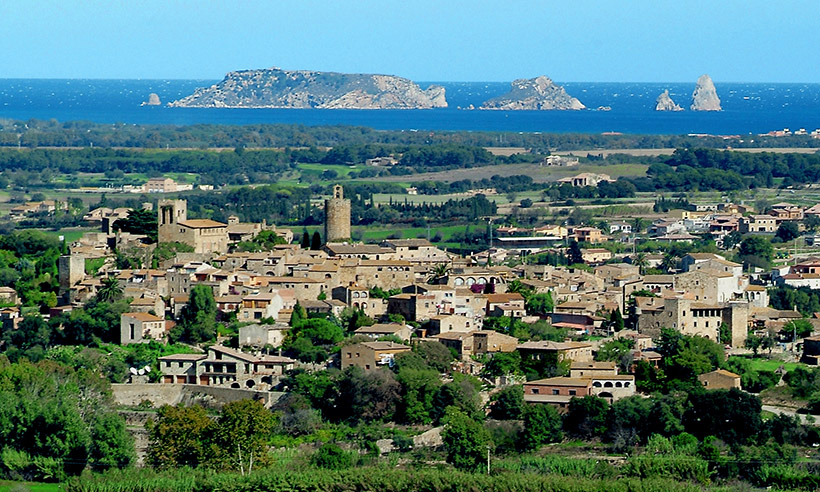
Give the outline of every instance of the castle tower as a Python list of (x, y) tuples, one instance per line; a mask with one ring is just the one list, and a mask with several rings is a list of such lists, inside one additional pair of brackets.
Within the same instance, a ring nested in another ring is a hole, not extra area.
[(158, 216), (158, 242), (171, 242), (177, 240), (179, 231), (178, 223), (187, 220), (187, 200), (165, 200), (159, 200), (157, 208)]
[(325, 230), (324, 239), (326, 243), (343, 240), (349, 240), (351, 236), (351, 205), (350, 200), (344, 199), (342, 186), (337, 184), (333, 188), (333, 194), (332, 198), (325, 200)]

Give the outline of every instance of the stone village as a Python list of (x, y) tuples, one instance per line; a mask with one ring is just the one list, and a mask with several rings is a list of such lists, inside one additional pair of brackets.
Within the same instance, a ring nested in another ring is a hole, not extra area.
[[(188, 217), (185, 200), (160, 199), (156, 206), (159, 243), (178, 242), (190, 246), (194, 252), (180, 253), (157, 268), (116, 270), (112, 261), (113, 249), (151, 252), (140, 236), (113, 230), (114, 221), (127, 215), (127, 209), (95, 209), (86, 218), (99, 223), (102, 232), (85, 234), (59, 261), (60, 301), (51, 314), (66, 312), (95, 296), (102, 283), (101, 277), (85, 274), (86, 259), (106, 259), (103, 275), (115, 277), (126, 298), (131, 298), (131, 311), (121, 315), (120, 344), (164, 341), (197, 284), (211, 288), (219, 313), (234, 313), (240, 324), (238, 349), (216, 344), (197, 354), (170, 355), (159, 358), (160, 379), (147, 385), (147, 377), (135, 374), (131, 379), (150, 400), (151, 388), (178, 384), (273, 393), (284, 374), (302, 364), (278, 351), (287, 335), (291, 316), (297, 304), (310, 313), (340, 314), (347, 308), (359, 310), (377, 322), (356, 330), (362, 341), (346, 346), (326, 363), (338, 367), (358, 366), (366, 371), (391, 364), (394, 356), (423, 341), (441, 343), (458, 355), (457, 370), (478, 376), (482, 367), (476, 357), (517, 351), (525, 361), (549, 358), (569, 364), (568, 375), (524, 382), (525, 401), (565, 406), (573, 396), (595, 395), (612, 401), (635, 393), (635, 376), (621, 373), (616, 362), (594, 362), (593, 355), (605, 341), (626, 336), (634, 341), (631, 358), (657, 365), (661, 357), (654, 349), (661, 327), (726, 343), (728, 350), (743, 349), (747, 334), (781, 327), (801, 313), (771, 309), (765, 284), (755, 274), (715, 253), (694, 253), (684, 256), (674, 274), (645, 275), (632, 254), (616, 258), (608, 250), (589, 246), (609, 238), (634, 239), (629, 223), (612, 223), (608, 232), (589, 227), (548, 226), (533, 230), (498, 228), (497, 247), (466, 258), (446, 252), (424, 239), (388, 239), (376, 245), (350, 242), (350, 203), (339, 185), (325, 202), (325, 244), (319, 249), (304, 249), (293, 241), (293, 232), (264, 223), (242, 223), (233, 215), (226, 223)], [(756, 216), (741, 206), (727, 204), (657, 219), (649, 226), (649, 235), (660, 241), (692, 241), (692, 232), (711, 234), (719, 241), (731, 231), (774, 231), (782, 221), (800, 220), (807, 214), (820, 214), (820, 206), (805, 209), (784, 203)], [(570, 331), (567, 340), (519, 342), (516, 337), (484, 328), (485, 319), (503, 316), (532, 323), (541, 319)], [(506, 259), (560, 246), (572, 239), (584, 244), (583, 257), (590, 269), (523, 264), (503, 266)], [(808, 258), (772, 272), (776, 284), (820, 287), (820, 260)], [(555, 308), (541, 316), (529, 314), (522, 293), (508, 291), (511, 284), (553, 296)], [(232, 252), (234, 245), (263, 231), (272, 231), (285, 241), (266, 252)], [(708, 388), (740, 387), (740, 377), (722, 369), (699, 377)], [(635, 318), (634, 329), (615, 332), (608, 321), (615, 310)], [(12, 307), (2, 310), (3, 323), (13, 326), (20, 321), (19, 311)], [(804, 360), (815, 360), (820, 341), (808, 338)], [(660, 264), (660, 255), (646, 255), (650, 267)], [(393, 294), (373, 296), (374, 289)], [(14, 290), (0, 293), (13, 300)], [(504, 377), (492, 382), (504, 386)], [(721, 337), (721, 326), (729, 335)]]

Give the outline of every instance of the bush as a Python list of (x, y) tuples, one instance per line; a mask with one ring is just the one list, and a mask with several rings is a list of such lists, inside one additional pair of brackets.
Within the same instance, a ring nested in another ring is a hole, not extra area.
[(312, 464), (318, 467), (331, 470), (342, 470), (351, 467), (353, 463), (353, 455), (349, 452), (345, 451), (336, 444), (326, 443), (315, 452), (311, 459)]

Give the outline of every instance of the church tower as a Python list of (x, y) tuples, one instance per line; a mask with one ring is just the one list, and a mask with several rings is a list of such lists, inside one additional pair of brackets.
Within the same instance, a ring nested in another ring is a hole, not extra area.
[(350, 200), (344, 198), (342, 186), (337, 184), (333, 188), (333, 193), (332, 198), (325, 200), (325, 231), (324, 239), (326, 243), (337, 241), (345, 241), (351, 239), (351, 205)]
[(183, 222), (187, 220), (187, 200), (170, 200), (165, 199), (159, 200), (157, 209), (158, 213), (158, 243), (179, 241), (179, 222)]

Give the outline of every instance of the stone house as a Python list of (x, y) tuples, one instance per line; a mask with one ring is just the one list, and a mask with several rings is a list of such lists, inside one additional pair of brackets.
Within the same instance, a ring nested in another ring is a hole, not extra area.
[(409, 325), (398, 323), (377, 323), (370, 326), (363, 326), (355, 330), (355, 334), (364, 335), (369, 337), (374, 340), (385, 336), (393, 335), (405, 341), (409, 341), (413, 332), (413, 328)]
[(367, 371), (375, 369), (379, 367), (388, 367), (392, 366), (395, 355), (412, 350), (409, 346), (392, 342), (382, 342), (374, 341), (344, 346), (341, 351), (341, 366), (342, 370), (352, 366), (357, 366)]
[(271, 325), (253, 324), (239, 327), (239, 345), (242, 347), (260, 347), (270, 346), (276, 348), (280, 347), (283, 343), (290, 329), (287, 324), (279, 323)]
[(699, 382), (708, 390), (719, 389), (730, 389), (734, 388), (741, 389), (741, 376), (731, 372), (721, 369), (698, 375)]
[(130, 312), (121, 314), (120, 332), (122, 345), (134, 343), (146, 343), (151, 340), (162, 340), (166, 332), (166, 322), (164, 319), (154, 315), (142, 312)]

